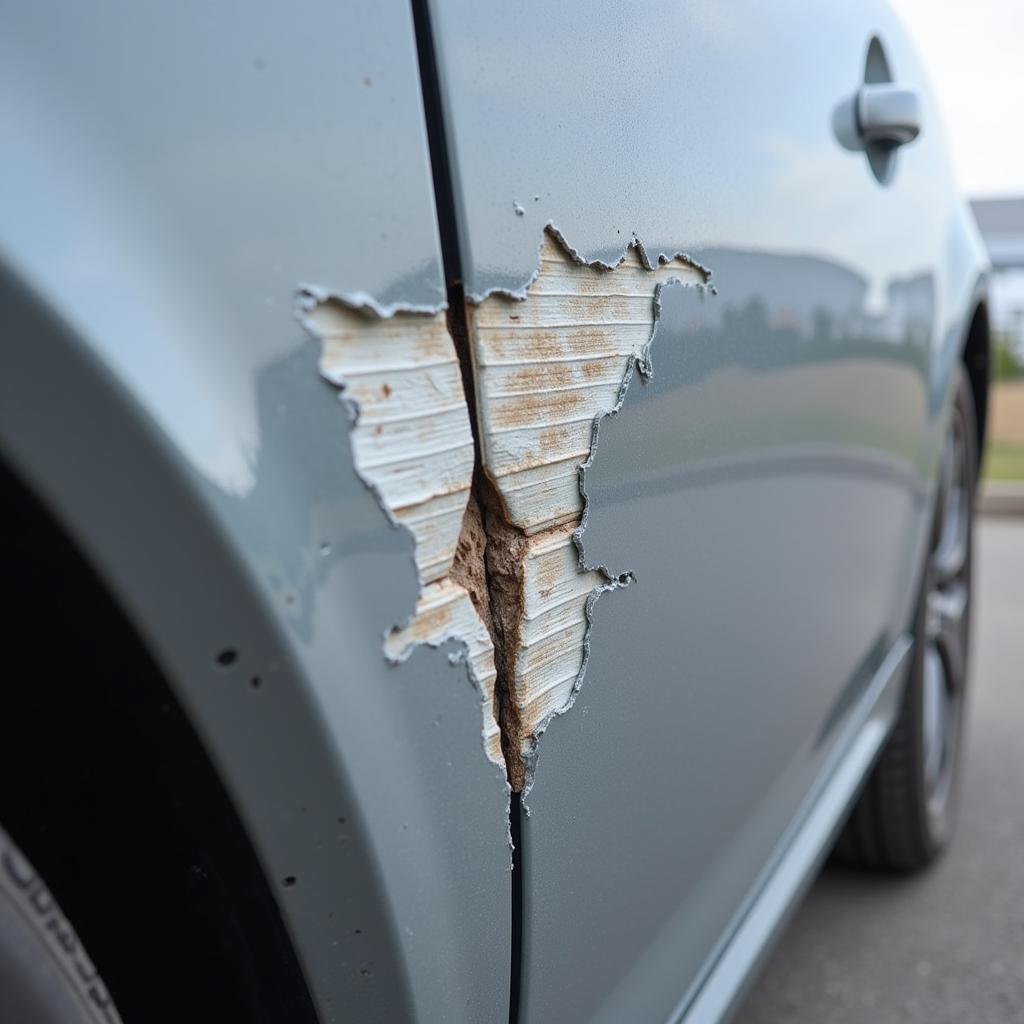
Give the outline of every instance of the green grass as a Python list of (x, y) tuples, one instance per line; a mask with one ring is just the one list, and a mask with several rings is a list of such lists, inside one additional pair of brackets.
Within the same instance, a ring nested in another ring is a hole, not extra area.
[(992, 440), (987, 444), (983, 470), (984, 478), (996, 481), (1024, 481), (1024, 444), (997, 440)]

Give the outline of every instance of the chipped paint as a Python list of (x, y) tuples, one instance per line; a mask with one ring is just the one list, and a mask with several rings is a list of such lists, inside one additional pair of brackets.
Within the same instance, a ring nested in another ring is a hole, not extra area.
[(499, 655), (499, 698), (506, 701), (501, 714), (512, 786), (528, 792), (534, 768), (537, 740), (550, 720), (571, 707), (586, 672), (592, 604), (601, 593), (627, 585), (631, 575), (612, 576), (604, 567), (585, 566), (577, 539), (584, 525), (585, 491), (581, 475), (596, 449), (600, 420), (619, 409), (635, 370), (651, 373), (649, 350), (660, 313), (660, 290), (669, 283), (704, 286), (708, 273), (681, 254), (651, 262), (638, 239), (633, 239), (615, 264), (584, 260), (550, 224), (542, 237), (537, 273), (521, 292), (497, 293), (467, 308), (482, 464), (501, 499), (501, 514), (523, 537), (517, 647)]
[(498, 725), (493, 711), (495, 675), (493, 642), (468, 588), (454, 578), (456, 556), (470, 494), (475, 459), (474, 442), (459, 363), (443, 311), (421, 313), (393, 310), (380, 317), (378, 307), (341, 298), (326, 298), (307, 289), (300, 294), (299, 311), (305, 327), (321, 341), (320, 373), (340, 390), (351, 411), (350, 441), (356, 470), (393, 522), (407, 528), (412, 534), (420, 589), (411, 621), (391, 629), (384, 638), (384, 653), (391, 662), (403, 662), (417, 645), (439, 646), (451, 640), (462, 642), (471, 676), (480, 693), (483, 705), (485, 749), (496, 764), (503, 764)]
[[(451, 314), (458, 334), (468, 339), (464, 366), (443, 311), (379, 306), (366, 296), (332, 296), (310, 287), (300, 292), (299, 313), (307, 329), (322, 341), (321, 374), (339, 389), (352, 410), (351, 443), (356, 470), (392, 519), (412, 532), (420, 589), (412, 619), (385, 636), (384, 653), (393, 662), (403, 661), (417, 645), (459, 641), (483, 703), (485, 749), (491, 759), (506, 766), (510, 785), (517, 791), (530, 789), (538, 738), (553, 717), (571, 708), (586, 668), (592, 604), (601, 593), (627, 585), (633, 577), (583, 563), (579, 539), (586, 522), (585, 470), (595, 455), (601, 418), (617, 412), (636, 370), (651, 374), (650, 346), (660, 313), (660, 290), (668, 284), (707, 286), (708, 272), (681, 254), (652, 261), (635, 237), (615, 264), (586, 260), (549, 224), (543, 234), (537, 273), (520, 289), (490, 292)], [(463, 380), (472, 382), (468, 402)]]
[(637, 364), (646, 371), (648, 352), (660, 306), (660, 289), (667, 283), (704, 284), (706, 274), (681, 257), (651, 266), (638, 241), (631, 242), (619, 264), (586, 263), (549, 227), (540, 250), (538, 272), (522, 297), (497, 294), (469, 310), (484, 464), (505, 499), (513, 522), (530, 534), (568, 523), (578, 525), (583, 506), (577, 470), (590, 456), (597, 419), (616, 410)]

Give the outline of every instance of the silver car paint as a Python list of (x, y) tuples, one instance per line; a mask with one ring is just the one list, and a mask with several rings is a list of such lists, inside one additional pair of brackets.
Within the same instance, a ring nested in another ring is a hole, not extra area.
[[(411, 16), (405, 5), (315, 3), (244, 10), (227, 5), (20, 4), (3, 15), (0, 103), (5, 151), (0, 194), (0, 260), (6, 272), (0, 439), (3, 453), (29, 478), (100, 569), (158, 658), (224, 775), (276, 891), (324, 1020), (483, 1020), (508, 1003), (510, 879), (505, 784), (482, 755), (478, 708), (463, 668), (449, 666), (444, 652), (419, 653), (399, 672), (380, 656), (380, 629), (409, 615), (415, 591), (411, 541), (388, 524), (351, 467), (347, 411), (317, 372), (317, 352), (292, 315), (292, 297), (300, 282), (371, 293), (381, 300), (434, 304), (445, 301)], [(226, 647), (239, 653), (229, 670), (215, 660)]]
[[(829, 133), (830, 110), (857, 87), (868, 37), (880, 33), (900, 80), (924, 84), (900, 30), (883, 7), (619, 7), (506, 9), (462, 2), (433, 7), (468, 290), (521, 287), (534, 270), (540, 227), (550, 218), (589, 256), (614, 256), (633, 232), (653, 251), (685, 249), (716, 273), (717, 298), (666, 294), (651, 386), (636, 390), (603, 435), (588, 487), (594, 499), (584, 543), (607, 563), (637, 572), (639, 585), (600, 604), (582, 698), (544, 737), (526, 832), (526, 1019), (670, 1016), (823, 773), (860, 697), (908, 618), (938, 427), (984, 259), (949, 179), (935, 109), (926, 97), (923, 138), (902, 152), (892, 187), (880, 191), (859, 154), (843, 153)], [(390, 303), (436, 306), (444, 297), (411, 21), (405, 6), (311, 4), (286, 11), (193, 7), (39, 5), (4, 16), (1, 108), (7, 149), (0, 212), (6, 340), (0, 445), (56, 510), (132, 613), (221, 768), (272, 880), (298, 878), (278, 895), (324, 1019), (503, 1020), (508, 1002), (509, 884), (504, 788), (480, 750), (478, 709), (463, 671), (424, 651), (396, 672), (380, 658), (379, 625), (407, 616), (415, 589), (409, 538), (390, 529), (352, 469), (345, 410), (316, 375), (316, 352), (290, 315), (290, 297), (301, 281)], [(871, 322), (895, 298), (927, 313), (928, 331), (891, 363), (908, 368), (892, 396), (867, 395), (841, 349), (808, 388), (782, 337), (740, 317), (746, 307), (799, 336), (815, 313), (813, 294), (895, 340), (907, 315)], [(775, 381), (788, 410), (767, 417), (758, 441), (712, 413), (743, 400), (742, 373), (759, 385)], [(833, 412), (796, 422), (821, 384), (861, 402), (855, 437)], [(881, 414), (895, 414), (897, 438), (867, 430)], [(214, 660), (224, 646), (241, 652), (227, 672)], [(742, 329), (722, 342), (725, 310)]]
[(553, 722), (541, 743), (525, 828), (524, 1020), (665, 1019), (677, 1011), (683, 990), (706, 972), (790, 827), (911, 616), (951, 365), (965, 336), (984, 257), (949, 174), (937, 110), (925, 93), (923, 136), (899, 152), (892, 184), (880, 186), (863, 154), (843, 150), (833, 131), (833, 111), (863, 83), (868, 42), (878, 35), (898, 80), (926, 90), (925, 78), (898, 25), (883, 5), (588, 5), (586, 13), (537, 3), (503, 9), (460, 0), (433, 5), (464, 275), (471, 296), (524, 282), (534, 269), (538, 227), (550, 219), (588, 256), (612, 257), (633, 233), (653, 252), (686, 251), (711, 271), (717, 295), (666, 288), (649, 385), (631, 387), (620, 414), (604, 422), (586, 485), (591, 505), (583, 539), (586, 561), (636, 573), (636, 585), (596, 605), (586, 680), (574, 710)]

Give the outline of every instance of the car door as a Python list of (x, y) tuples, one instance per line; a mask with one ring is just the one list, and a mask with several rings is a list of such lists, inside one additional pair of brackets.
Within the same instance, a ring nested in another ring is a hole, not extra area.
[[(923, 88), (922, 75), (896, 21), (882, 4), (597, 5), (491, 4), (455, 0), (430, 7), (461, 274), (474, 348), (478, 415), (493, 473), (512, 517), (554, 463), (584, 466), (585, 507), (578, 530), (582, 566), (598, 575), (587, 605), (582, 669), (528, 721), (544, 734), (526, 737), (523, 838), (523, 1021), (665, 1019), (687, 1007), (828, 771), (866, 717), (880, 674), (891, 671), (910, 615), (934, 455), (931, 429), (940, 400), (930, 385), (932, 352), (943, 328), (941, 253), (953, 214), (950, 184), (934, 112), (923, 95), (923, 136), (883, 168), (843, 137), (844, 105), (865, 81), (888, 75)], [(621, 341), (620, 390), (592, 401), (593, 351), (612, 337)], [(548, 396), (528, 416), (504, 419), (502, 400), (528, 386)], [(587, 270), (599, 275), (625, 258), (618, 272), (597, 301)], [(525, 522), (526, 534), (572, 519), (561, 512)], [(594, 420), (593, 442), (582, 450), (569, 426)], [(637, 305), (629, 280), (651, 273), (647, 297)], [(534, 348), (514, 347), (534, 308)], [(632, 339), (655, 327), (649, 353)], [(546, 676), (536, 692), (557, 692)]]

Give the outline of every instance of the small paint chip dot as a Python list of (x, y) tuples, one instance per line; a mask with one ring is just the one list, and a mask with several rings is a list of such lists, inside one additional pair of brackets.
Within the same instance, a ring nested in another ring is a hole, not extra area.
[(229, 667), (237, 661), (238, 655), (237, 651), (231, 648), (226, 648), (218, 653), (216, 660), (218, 664), (223, 667)]
[(293, 887), (296, 883), (297, 880), (295, 876), (290, 875), (283, 878), (283, 885), (286, 887)]

